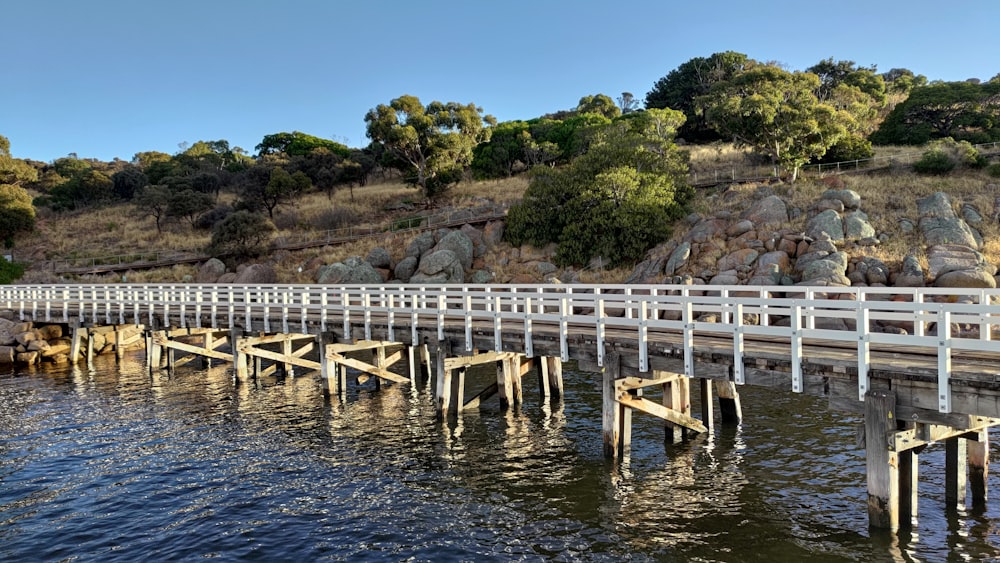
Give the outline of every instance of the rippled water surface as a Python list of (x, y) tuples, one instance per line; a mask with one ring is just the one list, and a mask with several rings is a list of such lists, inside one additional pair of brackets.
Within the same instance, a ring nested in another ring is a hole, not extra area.
[(745, 421), (739, 428), (717, 426), (713, 437), (665, 448), (661, 426), (637, 413), (631, 457), (616, 465), (601, 458), (600, 386), (594, 375), (566, 370), (566, 400), (553, 407), (543, 406), (529, 385), (520, 411), (502, 413), (494, 401), (449, 423), (434, 420), (430, 386), (352, 387), (345, 401), (326, 401), (314, 376), (264, 380), (258, 385), (234, 386), (228, 367), (149, 374), (139, 360), (128, 357), (120, 366), (102, 357), (95, 366), (0, 375), (0, 561), (127, 561), (202, 559), (289, 561), (333, 560), (500, 561), (516, 560), (757, 561), (974, 561), (1000, 559), (1000, 510), (996, 502), (983, 512), (944, 510), (942, 445), (930, 446), (921, 457), (920, 525), (912, 532), (894, 536), (867, 530), (863, 451), (854, 444), (858, 418), (828, 411), (823, 400), (758, 388), (742, 388)]

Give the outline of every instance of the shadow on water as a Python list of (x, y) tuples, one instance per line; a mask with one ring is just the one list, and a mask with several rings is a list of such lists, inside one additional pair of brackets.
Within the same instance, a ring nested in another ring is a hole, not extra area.
[[(864, 454), (853, 443), (858, 418), (830, 412), (817, 399), (763, 389), (742, 388), (745, 419), (740, 426), (717, 425), (714, 433), (677, 444), (665, 445), (662, 425), (649, 417), (635, 415), (632, 450), (619, 462), (602, 459), (600, 382), (595, 375), (566, 369), (564, 400), (545, 405), (529, 384), (521, 407), (502, 412), (495, 399), (460, 415), (438, 420), (430, 386), (351, 384), (344, 398), (323, 399), (322, 384), (314, 375), (263, 378), (254, 384), (235, 385), (228, 365), (148, 373), (140, 357), (127, 356), (120, 366), (99, 357), (91, 367), (68, 367), (0, 377), (0, 559), (134, 560), (138, 556), (152, 558), (222, 557), (228, 559), (505, 560), (509, 559), (715, 561), (904, 561), (985, 560), (998, 557), (1000, 512), (989, 507), (973, 512), (943, 510), (940, 452), (921, 456), (921, 518), (914, 528), (896, 535), (868, 531), (865, 509)], [(489, 370), (469, 377), (469, 388), (479, 388), (493, 376)]]

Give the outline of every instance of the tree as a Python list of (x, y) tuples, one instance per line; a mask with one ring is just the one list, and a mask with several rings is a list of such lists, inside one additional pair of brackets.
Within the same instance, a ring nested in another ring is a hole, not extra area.
[(799, 168), (813, 159), (819, 158), (847, 133), (848, 116), (829, 105), (819, 102), (814, 93), (819, 86), (819, 79), (815, 74), (798, 72), (792, 73), (773, 66), (759, 66), (736, 75), (730, 80), (717, 84), (709, 95), (698, 98), (709, 124), (735, 141), (771, 158), (791, 173), (791, 182), (796, 179)]
[(350, 156), (350, 149), (344, 145), (331, 140), (321, 138), (295, 131), (291, 133), (283, 132), (264, 136), (260, 144), (255, 147), (258, 152), (258, 156), (269, 154), (283, 153), (290, 156), (303, 156), (318, 148), (324, 148), (344, 158)]
[(274, 225), (265, 216), (245, 210), (241, 210), (230, 214), (214, 226), (209, 250), (212, 254), (231, 256), (238, 258), (252, 257), (260, 255), (265, 249), (275, 229)]
[(588, 151), (564, 168), (538, 167), (532, 170), (530, 184), (521, 202), (510, 209), (506, 236), (515, 246), (527, 242), (539, 245), (558, 242), (557, 261), (563, 264), (581, 264), (596, 256), (601, 256), (613, 265), (639, 259), (648, 249), (669, 236), (671, 222), (678, 218), (694, 193), (686, 184), (687, 165), (686, 156), (673, 142), (677, 129), (683, 122), (685, 116), (679, 111), (654, 109), (629, 114), (613, 122), (596, 134)]
[(708, 58), (698, 57), (689, 60), (659, 79), (645, 98), (646, 109), (667, 108), (682, 111), (686, 117), (685, 123), (678, 132), (678, 136), (690, 141), (699, 140), (718, 140), (719, 134), (712, 130), (695, 101), (698, 97), (708, 94), (715, 84), (727, 81), (737, 74), (757, 64), (754, 60), (744, 54), (732, 51), (711, 54)]
[(166, 212), (167, 216), (185, 219), (193, 228), (195, 228), (201, 215), (213, 208), (215, 202), (212, 194), (204, 193), (189, 189), (181, 192), (171, 192), (168, 201)]
[(1000, 140), (1000, 83), (994, 82), (976, 84), (964, 82), (943, 82), (914, 88), (907, 99), (896, 106), (872, 137), (872, 141), (877, 144), (896, 144), (921, 145), (935, 139), (952, 138), (976, 143)]
[(32, 199), (25, 189), (13, 184), (0, 183), (0, 237), (8, 247), (12, 245), (13, 237), (22, 232), (31, 231), (35, 224), (35, 209), (32, 203)]
[(130, 200), (134, 198), (136, 193), (149, 183), (146, 176), (138, 166), (130, 165), (111, 176), (112, 184), (112, 191), (115, 197), (122, 200)]
[(137, 207), (144, 216), (150, 216), (154, 218), (158, 233), (162, 233), (162, 220), (168, 216), (168, 212), (172, 198), (172, 192), (166, 185), (146, 185), (138, 194), (134, 201)]
[(631, 92), (622, 92), (620, 96), (616, 100), (622, 114), (626, 114), (638, 109), (639, 102)]
[(609, 119), (613, 119), (621, 115), (622, 111), (609, 96), (602, 94), (597, 94), (581, 98), (576, 109), (577, 114), (591, 113), (603, 116)]
[(513, 176), (519, 165), (524, 166), (527, 162), (526, 149), (532, 141), (528, 123), (522, 121), (501, 122), (494, 127), (489, 141), (476, 146), (473, 151), (472, 170), (479, 178), (499, 178)]
[(492, 116), (482, 116), (482, 110), (473, 104), (463, 105), (453, 102), (444, 103), (435, 101), (424, 107), (417, 97), (406, 95), (393, 100), (387, 105), (379, 105), (366, 114), (367, 136), (374, 141), (382, 144), (392, 158), (391, 165), (403, 173), (405, 181), (420, 189), (428, 201), (435, 198), (461, 179), (465, 167), (471, 163), (473, 147), (488, 140), (495, 120)]

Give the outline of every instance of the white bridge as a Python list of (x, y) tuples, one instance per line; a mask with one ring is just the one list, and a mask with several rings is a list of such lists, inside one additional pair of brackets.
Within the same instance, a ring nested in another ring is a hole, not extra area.
[[(865, 413), (867, 443), (888, 444), (888, 448), (868, 448), (870, 512), (873, 526), (896, 528), (909, 511), (906, 496), (917, 480), (899, 474), (916, 471), (916, 453), (933, 441), (968, 444), (969, 466), (980, 472), (971, 477), (974, 500), (984, 501), (989, 427), (1000, 422), (1000, 341), (992, 338), (1000, 328), (1000, 289), (761, 286), (595, 285), (381, 285), (377, 286), (166, 284), (0, 286), (0, 305), (26, 321), (64, 323), (76, 329), (105, 325), (139, 325), (147, 331), (147, 347), (193, 352), (234, 361), (238, 375), (246, 373), (245, 355), (319, 370), (333, 393), (342, 390), (348, 365), (388, 381), (408, 381), (387, 368), (385, 350), (391, 346), (409, 346), (411, 380), (417, 365), (429, 365), (428, 344), (437, 352), (437, 396), (442, 413), (476, 407), (489, 393), (464, 401), (464, 367), (480, 363), (546, 358), (577, 362), (582, 370), (605, 374), (605, 452), (612, 456), (628, 445), (628, 426), (632, 409), (662, 417), (674, 429), (704, 430), (711, 427), (710, 411), (698, 421), (685, 412), (687, 381), (701, 379), (703, 403), (711, 380), (731, 400), (740, 384), (763, 385), (828, 396), (832, 408)], [(503, 402), (520, 401), (520, 377), (530, 369), (529, 363), (499, 368), (497, 389)], [(195, 346), (173, 336), (229, 331), (231, 353), (217, 352), (217, 343)], [(318, 361), (304, 359), (313, 346), (293, 353), (290, 342), (313, 337), (324, 347)], [(372, 365), (346, 357), (348, 351), (378, 349)], [(663, 387), (662, 405), (642, 397), (642, 388)], [(241, 343), (240, 338), (261, 333), (272, 335)], [(279, 342), (285, 347), (276, 353), (263, 346)], [(457, 369), (460, 382), (456, 388), (450, 376)], [(423, 348), (420, 363), (414, 361), (414, 351)]]

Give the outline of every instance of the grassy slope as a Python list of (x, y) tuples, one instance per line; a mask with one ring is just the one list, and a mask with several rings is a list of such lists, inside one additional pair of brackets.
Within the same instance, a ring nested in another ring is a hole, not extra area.
[[(939, 178), (905, 173), (838, 176), (838, 180), (802, 180), (793, 185), (775, 185), (775, 191), (805, 211), (830, 185), (852, 188), (862, 196), (862, 207), (878, 233), (889, 233), (888, 243), (866, 252), (894, 266), (908, 253), (922, 254), (923, 246), (918, 234), (902, 234), (898, 224), (902, 216), (917, 221), (916, 200), (939, 190), (950, 194), (957, 210), (961, 203), (973, 203), (987, 219), (993, 214), (995, 194), (985, 186), (999, 182), (981, 172), (966, 171)], [(194, 230), (184, 223), (170, 223), (158, 234), (152, 217), (144, 217), (132, 204), (124, 204), (69, 214), (40, 213), (37, 232), (19, 239), (15, 248), (16, 260), (33, 261), (74, 256), (104, 256), (142, 251), (195, 250), (204, 248), (210, 238), (210, 232)], [(415, 214), (420, 211), (385, 211), (387, 204), (420, 200), (415, 190), (397, 182), (388, 181), (354, 189), (354, 195), (344, 188), (329, 198), (323, 193), (306, 194), (277, 210), (274, 223), (280, 228), (277, 236), (295, 235), (352, 225), (374, 225)], [(298, 271), (298, 267), (316, 259), (328, 264), (356, 254), (363, 256), (374, 246), (384, 246), (398, 261), (409, 241), (409, 235), (395, 235), (344, 246), (281, 253), (272, 257), (277, 263), (282, 282), (300, 283), (313, 281)], [(510, 203), (517, 201), (528, 185), (525, 177), (496, 181), (463, 183), (452, 190), (440, 206), (473, 207), (485, 202)], [(747, 154), (724, 145), (691, 148), (691, 168), (701, 174), (746, 163)], [(693, 205), (693, 211), (708, 213), (724, 208), (739, 212), (748, 204), (757, 186), (743, 185), (730, 188), (747, 195), (722, 201), (719, 195), (726, 187), (702, 190)], [(179, 266), (161, 271), (135, 272), (128, 279), (135, 282), (178, 281), (195, 271), (193, 266)], [(984, 253), (990, 262), (1000, 265), (1000, 227), (988, 219), (982, 233), (986, 241)], [(501, 266), (512, 250), (503, 247), (485, 258), (500, 280), (518, 274), (516, 262)], [(629, 269), (608, 272), (583, 272), (582, 281), (622, 281)], [(804, 228), (805, 215), (789, 224), (790, 228)], [(233, 200), (234, 194), (222, 194), (221, 201)], [(678, 224), (678, 236), (685, 227)]]

